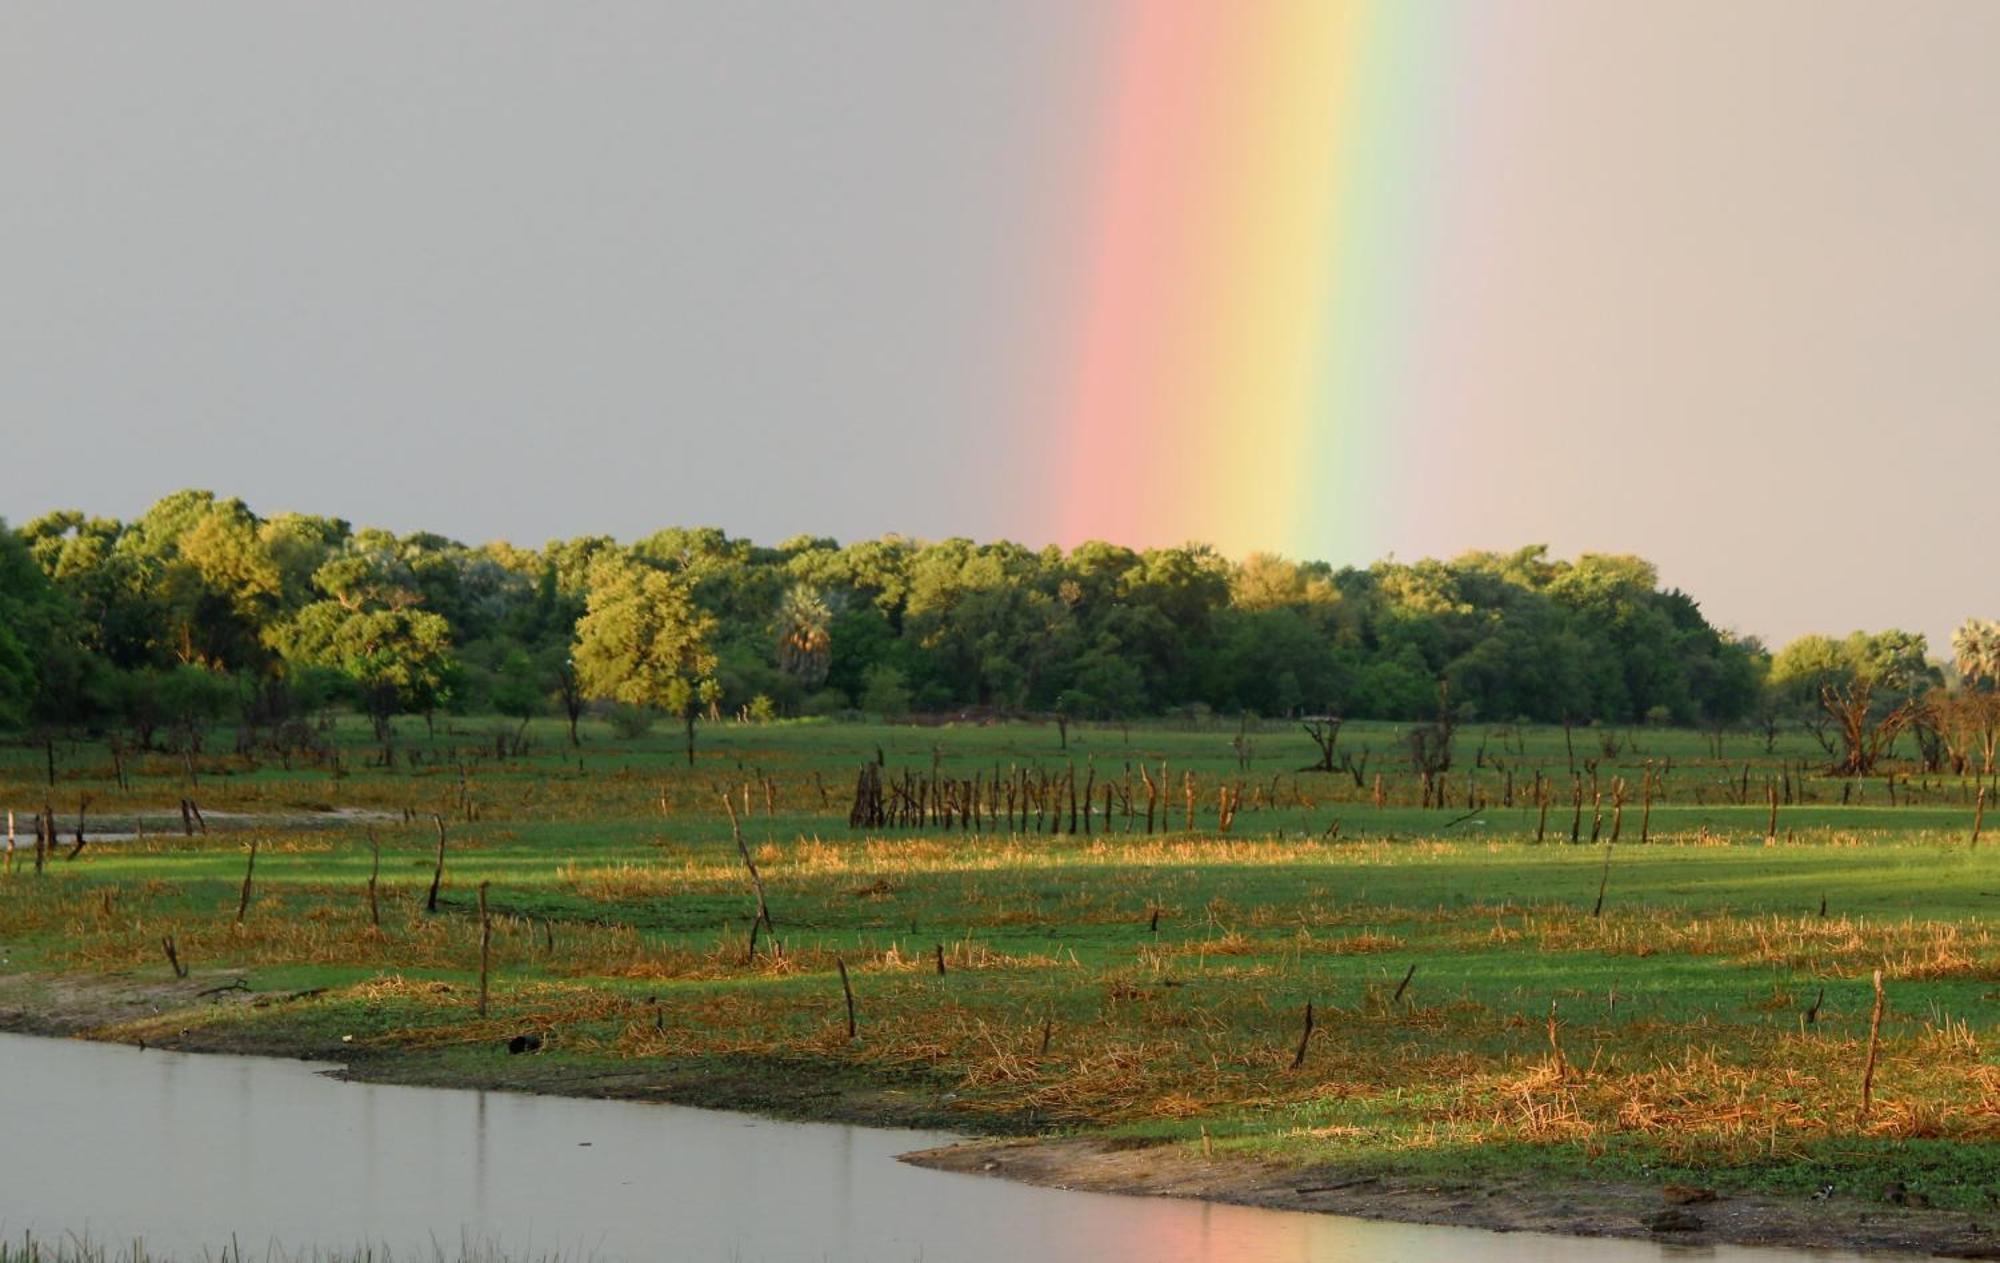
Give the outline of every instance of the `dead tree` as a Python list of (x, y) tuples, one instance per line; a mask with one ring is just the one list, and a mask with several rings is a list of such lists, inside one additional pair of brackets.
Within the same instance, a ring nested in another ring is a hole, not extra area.
[(1335, 762), (1338, 736), (1343, 721), (1338, 717), (1326, 715), (1304, 717), (1301, 721), (1301, 727), (1319, 750), (1318, 763), (1297, 769), (1302, 772), (1318, 771), (1331, 773), (1337, 770)]
[(1913, 703), (1906, 701), (1878, 718), (1874, 717), (1872, 681), (1860, 679), (1847, 686), (1827, 684), (1821, 687), (1821, 707), (1832, 723), (1840, 743), (1838, 759), (1827, 768), (1831, 775), (1849, 777), (1870, 776), (1901, 732), (1912, 722), (1915, 711)]

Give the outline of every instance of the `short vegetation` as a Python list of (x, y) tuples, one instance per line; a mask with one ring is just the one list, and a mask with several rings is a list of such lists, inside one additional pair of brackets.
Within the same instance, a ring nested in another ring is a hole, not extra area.
[(188, 494), (128, 525), (57, 516), (0, 537), (0, 701), (20, 738), (0, 758), (0, 803), (15, 813), (0, 889), (0, 1012), (127, 1042), (339, 1055), (384, 1078), (636, 1095), (1001, 1131), (1088, 1129), (1340, 1169), (1603, 1175), (1984, 1205), (2000, 1195), (1993, 861), (1979, 834), (1995, 791), (1996, 628), (1969, 622), (1945, 664), (1896, 631), (1802, 640), (1774, 654), (1717, 631), (1637, 560), (1524, 553), (1355, 570), (1088, 546), (1064, 555), (956, 542), (752, 547), (704, 531), (516, 549), (368, 532)]

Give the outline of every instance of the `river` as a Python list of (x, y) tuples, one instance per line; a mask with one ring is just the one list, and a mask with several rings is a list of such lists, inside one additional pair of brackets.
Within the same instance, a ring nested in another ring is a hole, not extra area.
[[(905, 1166), (894, 1155), (950, 1140), (940, 1133), (778, 1122), (740, 1114), (648, 1104), (338, 1082), (322, 1064), (182, 1053), (0, 1034), (0, 1233), (9, 1240), (75, 1234), (112, 1246), (141, 1238), (154, 1255), (191, 1256), (235, 1240), (253, 1256), (274, 1243), (288, 1252), (385, 1245), (399, 1254), (440, 1244), (454, 1258), (462, 1241), (500, 1249), (511, 1259), (685, 1260), (712, 1263), (1006, 1263), (1076, 1259), (1104, 1263), (1384, 1263), (1431, 1260), (1651, 1263), (1692, 1253), (1656, 1245), (1392, 1224), (1183, 1201), (1058, 1191)], [(1780, 1250), (1700, 1250), (1703, 1259), (1763, 1263), (1835, 1257)]]

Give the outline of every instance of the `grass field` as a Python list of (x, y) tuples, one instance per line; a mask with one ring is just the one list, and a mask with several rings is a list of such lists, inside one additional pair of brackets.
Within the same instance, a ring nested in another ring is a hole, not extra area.
[[(554, 722), (533, 725), (526, 753), (498, 757), (494, 725), (459, 719), (431, 734), (408, 721), (389, 769), (360, 724), (338, 730), (339, 761), (124, 756), (124, 788), (105, 744), (57, 744), (53, 787), (42, 746), (5, 750), (0, 793), (21, 837), (0, 891), (0, 1007), (19, 1025), (93, 1024), (78, 996), (113, 987), (163, 1009), (106, 1016), (92, 1033), (127, 1041), (343, 1054), (408, 1080), (644, 1095), (1005, 1131), (1092, 1128), (1358, 1171), (1505, 1172), (1702, 1181), (1729, 1187), (1902, 1196), (1979, 1209), (2000, 1198), (2000, 1071), (1992, 1059), (2000, 953), (1985, 915), (2000, 896), (2000, 864), (1972, 840), (1975, 784), (1904, 774), (1857, 783), (1821, 779), (1811, 737), (1664, 732), (1461, 727), (1442, 805), (1428, 806), (1398, 728), (1349, 724), (1338, 748), (1369, 759), (1358, 774), (1297, 771), (1319, 755), (1296, 725), (1075, 726), (997, 726), (707, 725), (692, 769), (671, 729), (628, 741), (587, 723), (580, 755)], [(878, 758), (884, 782), (974, 781), (977, 818), (849, 828), (857, 773)], [(1037, 816), (1006, 795), (1072, 769), (1092, 812), (1051, 790)], [(30, 814), (49, 804), (62, 844), (35, 872)], [(1869, 1107), (1862, 1109), (1877, 968), (1886, 994)], [(488, 1012), (480, 1016), (481, 885), (491, 919)], [(84, 836), (144, 828), (143, 838), (91, 841), (69, 859), (82, 796), (90, 797)], [(771, 917), (748, 954), (758, 901), (743, 853), (756, 864)], [(425, 911), (443, 827), (445, 860), (436, 913)], [(181, 799), (195, 800), (208, 831), (183, 833)], [(535, 1056), (511, 1056), (505, 1042), (527, 1033), (544, 1041)], [(178, 980), (161, 945), (169, 935), (190, 977)], [(1146, 777), (1162, 788), (1148, 832)]]

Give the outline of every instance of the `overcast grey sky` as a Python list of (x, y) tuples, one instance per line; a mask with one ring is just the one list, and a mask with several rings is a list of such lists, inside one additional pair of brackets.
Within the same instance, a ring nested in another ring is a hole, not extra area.
[[(708, 522), (750, 537), (1001, 534), (1043, 543), (1054, 525), (1025, 487), (1059, 459), (1044, 412), (1064, 365), (1065, 279), (1085, 266), (1092, 130), (1118, 34), (1113, 5), (1056, 0), (665, 4), (245, 3), (5, 4), (0, 14), (0, 412), (10, 521), (66, 505), (122, 517), (187, 484), (370, 524), (520, 541)], [(1531, 543), (1644, 553), (1725, 623), (1771, 637), (1901, 623), (1939, 636), (1969, 613), (2000, 617), (1994, 478), (2000, 451), (2000, 3), (1491, 1), (1480, 24), (1520, 54), (1482, 64), (1461, 125), (1483, 136), (1454, 177), (1491, 225), (1458, 268), (1468, 310), (1450, 384), (1411, 428), (1430, 496), (1464, 511), (1407, 518), (1392, 543), (1401, 557)]]

